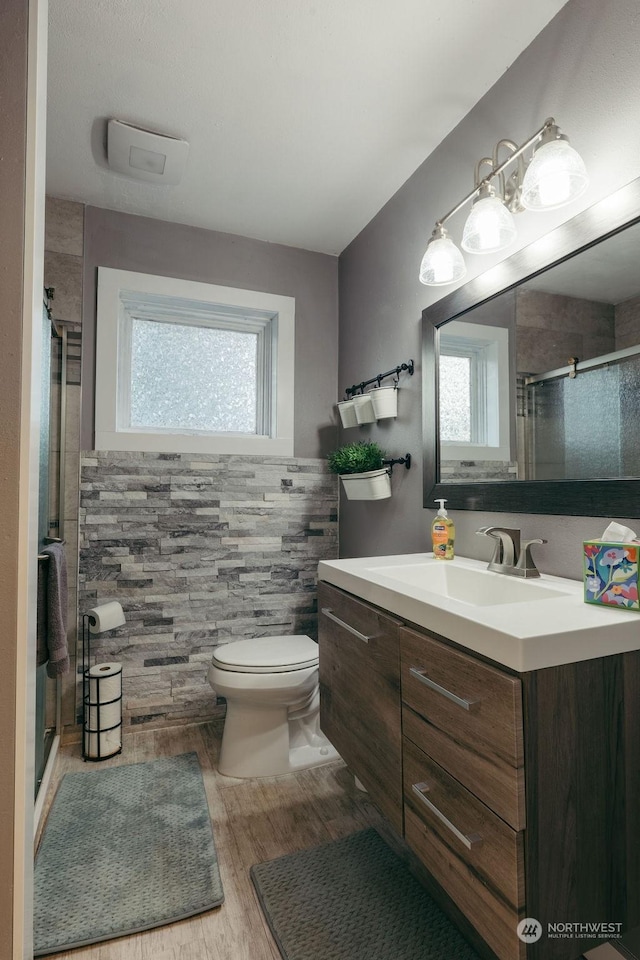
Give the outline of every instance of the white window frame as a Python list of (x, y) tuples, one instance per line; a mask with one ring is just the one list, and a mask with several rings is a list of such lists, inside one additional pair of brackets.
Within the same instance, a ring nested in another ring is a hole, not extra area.
[[(179, 279), (98, 267), (95, 409), (95, 450), (294, 456), (294, 390), (295, 298)], [(165, 320), (182, 316), (187, 322), (258, 333), (258, 362), (263, 371), (270, 369), (270, 378), (262, 377), (263, 389), (257, 400), (258, 423), (263, 425), (263, 434), (248, 434), (155, 428), (132, 428), (126, 424), (130, 385), (130, 321), (135, 317), (163, 322), (163, 310)], [(162, 302), (171, 297), (172, 304)]]
[(449, 442), (441, 440), (441, 459), (446, 460), (478, 460), (511, 461), (510, 424), (509, 353), (509, 328), (453, 321), (441, 329), (439, 340), (439, 355), (464, 356), (470, 359), (472, 367), (471, 408), (471, 426), (472, 440), (468, 442), (459, 441)]

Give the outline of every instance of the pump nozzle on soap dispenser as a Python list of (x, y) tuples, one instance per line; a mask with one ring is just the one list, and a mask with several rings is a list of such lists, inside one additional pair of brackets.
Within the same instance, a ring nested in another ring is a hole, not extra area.
[(454, 522), (449, 518), (445, 507), (446, 499), (442, 498), (434, 501), (440, 505), (437, 515), (432, 524), (432, 541), (434, 557), (438, 559), (449, 560), (454, 559), (454, 550), (455, 528)]

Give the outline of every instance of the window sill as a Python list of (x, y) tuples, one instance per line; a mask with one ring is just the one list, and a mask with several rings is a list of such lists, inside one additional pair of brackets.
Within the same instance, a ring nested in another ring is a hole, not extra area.
[(500, 447), (476, 444), (470, 444), (462, 445), (441, 443), (441, 459), (449, 461), (471, 461), (475, 460), (486, 461), (500, 461), (504, 462), (511, 461), (511, 452), (509, 446), (504, 446)]
[(159, 434), (124, 432), (96, 432), (94, 448), (98, 451), (124, 451), (174, 453), (218, 454), (256, 456), (280, 456), (291, 457), (295, 454), (293, 438), (272, 438), (264, 436), (208, 436), (181, 434)]

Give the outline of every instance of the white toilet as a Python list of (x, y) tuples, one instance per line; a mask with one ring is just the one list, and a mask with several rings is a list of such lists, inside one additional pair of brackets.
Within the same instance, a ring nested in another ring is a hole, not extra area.
[(218, 768), (223, 775), (241, 778), (256, 778), (281, 775), (328, 763), (338, 758), (337, 752), (319, 729), (318, 645), (306, 635), (295, 635), (247, 639), (220, 645), (217, 649), (208, 672), (208, 679), (215, 692), (227, 699), (227, 710)]

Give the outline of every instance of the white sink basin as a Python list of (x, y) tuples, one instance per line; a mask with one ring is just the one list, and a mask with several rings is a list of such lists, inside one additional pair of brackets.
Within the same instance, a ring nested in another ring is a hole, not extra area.
[(487, 571), (452, 565), (449, 561), (436, 561), (432, 563), (411, 563), (402, 565), (370, 567), (372, 573), (403, 584), (448, 597), (473, 606), (491, 606), (499, 604), (513, 604), (546, 600), (567, 596), (569, 592), (544, 585), (536, 579), (526, 581), (503, 575), (497, 575)]
[[(584, 603), (582, 582), (544, 574), (531, 580), (522, 580), (487, 570), (487, 562), (457, 557), (450, 561), (436, 560), (431, 553), (359, 558), (319, 562), (318, 577), (389, 612), (408, 624), (414, 624), (517, 671), (522, 672), (640, 649), (640, 614)], [(582, 546), (579, 542), (574, 546), (579, 555)]]

